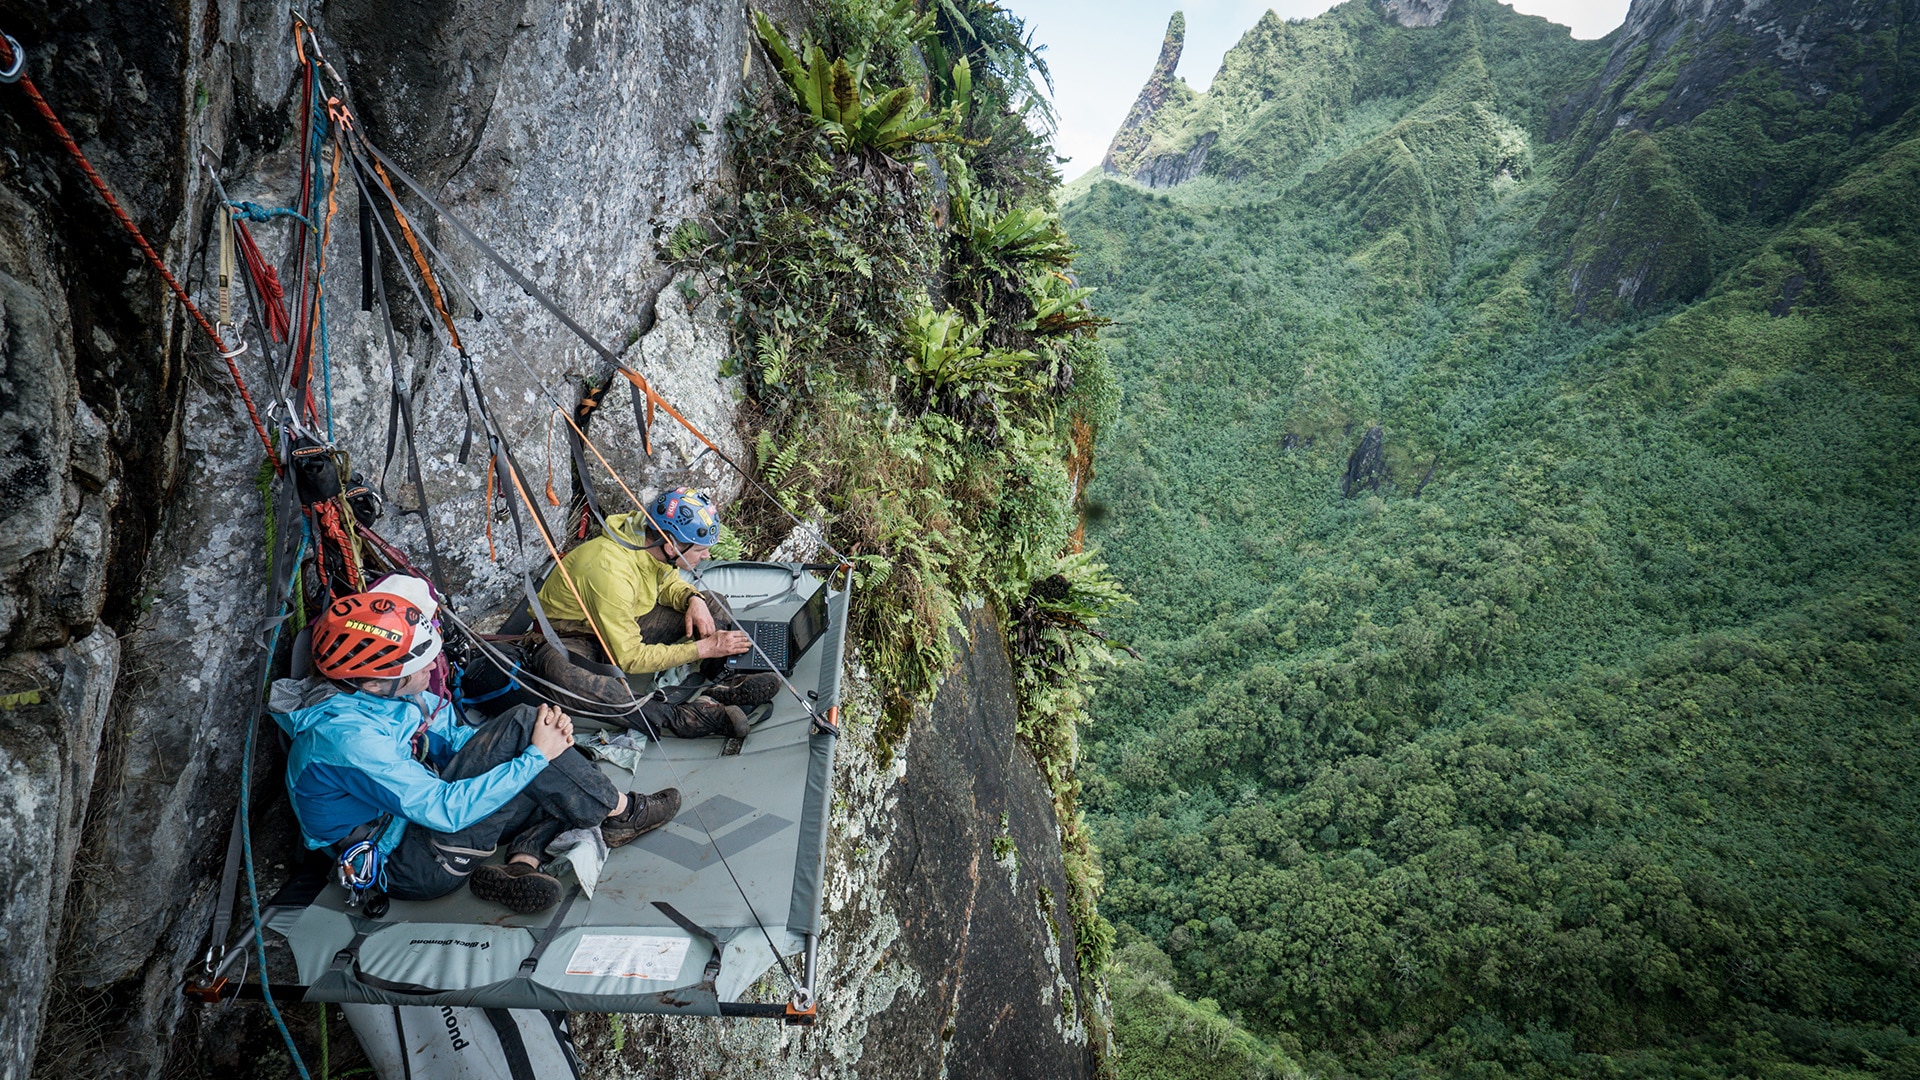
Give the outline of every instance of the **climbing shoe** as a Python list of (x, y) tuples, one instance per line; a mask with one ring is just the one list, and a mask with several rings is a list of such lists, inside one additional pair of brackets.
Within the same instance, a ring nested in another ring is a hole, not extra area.
[(531, 914), (551, 908), (561, 900), (564, 891), (558, 879), (524, 863), (511, 862), (499, 864), (486, 864), (475, 869), (469, 878), (470, 889), (476, 898), (501, 905), (521, 914)]
[(624, 813), (608, 817), (601, 825), (603, 839), (609, 848), (616, 848), (628, 843), (672, 820), (680, 809), (681, 795), (677, 788), (667, 788), (649, 795), (629, 793), (629, 805)]
[(712, 736), (735, 738), (745, 738), (750, 730), (745, 711), (737, 705), (727, 705), (697, 697), (685, 703), (671, 706), (659, 723), (665, 734), (681, 738), (698, 738)]
[(779, 689), (779, 678), (771, 672), (739, 675), (720, 681), (701, 690), (699, 696), (723, 706), (735, 706), (748, 710), (771, 701)]

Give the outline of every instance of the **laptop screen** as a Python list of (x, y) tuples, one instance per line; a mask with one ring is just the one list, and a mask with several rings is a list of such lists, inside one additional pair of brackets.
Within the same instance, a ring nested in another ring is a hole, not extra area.
[(795, 663), (827, 628), (828, 620), (827, 600), (828, 590), (824, 583), (815, 590), (789, 623), (789, 663)]

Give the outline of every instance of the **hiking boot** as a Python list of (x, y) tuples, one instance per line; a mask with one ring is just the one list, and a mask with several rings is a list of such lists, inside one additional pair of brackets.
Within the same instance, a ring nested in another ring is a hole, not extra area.
[(610, 849), (620, 847), (665, 824), (674, 818), (681, 806), (681, 795), (677, 788), (667, 788), (649, 795), (629, 793), (627, 810), (621, 814), (608, 817), (601, 825), (603, 839)]
[(721, 736), (731, 738), (745, 738), (751, 730), (744, 710), (737, 705), (723, 704), (697, 697), (682, 704), (671, 706), (660, 725), (666, 734), (681, 738), (698, 738), (712, 736)]
[(559, 879), (541, 872), (537, 867), (517, 862), (482, 865), (474, 870), (469, 880), (470, 890), (476, 898), (505, 906), (518, 913), (530, 915), (558, 905), (564, 894)]
[(698, 695), (723, 706), (735, 706), (748, 710), (771, 701), (778, 691), (780, 683), (777, 676), (770, 672), (738, 675), (703, 688)]

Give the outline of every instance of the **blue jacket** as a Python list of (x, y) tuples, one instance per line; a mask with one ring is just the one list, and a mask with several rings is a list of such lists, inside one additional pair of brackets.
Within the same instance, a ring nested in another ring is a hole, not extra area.
[(317, 849), (336, 843), (358, 827), (390, 813), (394, 823), (382, 835), (379, 847), (390, 854), (408, 821), (437, 832), (454, 832), (481, 821), (521, 791), (548, 764), (543, 753), (530, 746), (515, 758), (477, 777), (447, 782), (412, 756), (411, 740), (421, 721), (431, 713), (426, 755), (436, 768), (443, 768), (476, 731), (457, 722), (455, 711), (439, 698), (426, 693), (415, 699), (395, 699), (360, 693), (331, 693), (323, 680), (279, 680), (270, 699), (274, 719), (293, 738), (285, 778), (306, 845)]

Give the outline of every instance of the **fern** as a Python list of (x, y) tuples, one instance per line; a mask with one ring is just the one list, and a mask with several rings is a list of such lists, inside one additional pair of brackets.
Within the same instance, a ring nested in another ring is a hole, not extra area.
[(999, 397), (1031, 391), (1033, 384), (1018, 373), (1036, 360), (1033, 352), (984, 348), (980, 343), (986, 327), (966, 321), (957, 311), (937, 312), (925, 305), (909, 316), (905, 338), (904, 368), (916, 380), (925, 405), (932, 408), (940, 399), (984, 389)]
[[(835, 150), (842, 153), (869, 148), (888, 153), (906, 150), (913, 145), (964, 142), (956, 129), (964, 114), (964, 103), (957, 103), (932, 113), (923, 113), (924, 99), (909, 85), (876, 90), (867, 85), (865, 60), (849, 63), (845, 56), (829, 60), (821, 47), (804, 39), (798, 55), (764, 13), (756, 11), (753, 19), (758, 36), (798, 106), (825, 131)], [(950, 85), (971, 90), (971, 70), (964, 56), (947, 72)]]
[(766, 470), (766, 475), (769, 483), (777, 488), (784, 486), (788, 477), (799, 460), (801, 445), (796, 439), (771, 460)]
[(790, 352), (790, 341), (770, 334), (760, 336), (755, 345), (756, 357), (759, 367), (759, 376), (763, 383), (774, 386), (783, 386), (786, 380), (786, 368)]
[(1094, 314), (1087, 300), (1096, 290), (1091, 287), (1078, 287), (1064, 274), (1050, 270), (1028, 279), (1027, 294), (1035, 309), (1034, 316), (1021, 327), (1038, 335), (1060, 336), (1104, 325), (1109, 321)]

